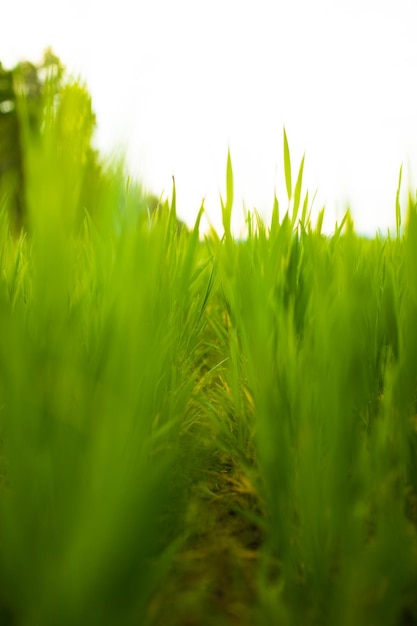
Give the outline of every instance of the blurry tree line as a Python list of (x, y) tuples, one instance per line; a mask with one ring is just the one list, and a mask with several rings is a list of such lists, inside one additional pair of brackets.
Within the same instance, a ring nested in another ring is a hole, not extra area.
[[(28, 150), (45, 140), (45, 130), (52, 117), (53, 122), (55, 149), (61, 164), (68, 176), (68, 193), (73, 196), (80, 219), (86, 209), (92, 218), (99, 212), (102, 193), (110, 193), (112, 173), (93, 146), (92, 142), (96, 121), (90, 94), (85, 87), (78, 82), (68, 80), (64, 66), (51, 49), (47, 49), (38, 65), (28, 61), (21, 62), (11, 69), (5, 69), (0, 61), (0, 208), (6, 204), (14, 230), (20, 231), (27, 223), (29, 196), (28, 172), (29, 166)], [(161, 205), (153, 194), (143, 195), (138, 187), (134, 193), (144, 214), (153, 212)], [(37, 176), (32, 173), (32, 180)], [(32, 161), (36, 161), (36, 154)]]
[(24, 224), (26, 216), (26, 184), (25, 141), (30, 137), (33, 142), (41, 136), (46, 99), (52, 92), (59, 93), (64, 72), (62, 64), (49, 48), (44, 54), (42, 61), (37, 65), (28, 61), (19, 62), (13, 69), (5, 69), (0, 60), (0, 198), (2, 203), (6, 203), (15, 226), (20, 227)]

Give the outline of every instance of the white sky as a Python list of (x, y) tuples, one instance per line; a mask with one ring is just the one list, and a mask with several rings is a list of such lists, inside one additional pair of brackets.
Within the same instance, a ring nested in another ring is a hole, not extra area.
[(0, 31), (0, 60), (9, 67), (20, 59), (39, 60), (45, 47), (50, 45), (69, 70), (86, 80), (99, 122), (97, 142), (105, 152), (118, 146), (126, 149), (131, 170), (152, 192), (170, 194), (175, 175), (179, 215), (192, 225), (203, 198), (211, 222), (221, 228), (219, 193), (223, 193), (227, 150), (230, 145), (235, 177), (235, 227), (243, 222), (242, 197), (248, 209), (256, 207), (268, 220), (276, 187), (282, 211), (287, 207), (283, 168), (283, 125), (287, 132), (294, 170), (306, 151), (305, 186), (312, 196), (318, 188), (315, 213), (326, 204), (327, 225), (331, 230), (350, 202), (357, 230), (367, 233), (395, 226), (395, 196), (400, 165), (404, 163), (404, 210), (408, 185), (415, 186), (417, 163), (416, 73), (417, 69), (417, 0), (183, 0), (2, 0)]

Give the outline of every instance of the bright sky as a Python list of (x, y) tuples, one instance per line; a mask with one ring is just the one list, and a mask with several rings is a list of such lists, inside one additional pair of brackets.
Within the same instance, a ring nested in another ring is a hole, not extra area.
[(98, 119), (97, 145), (107, 152), (118, 146), (127, 151), (128, 165), (150, 191), (169, 195), (175, 175), (179, 216), (192, 225), (204, 196), (208, 216), (215, 226), (221, 228), (219, 193), (224, 193), (227, 150), (230, 145), (236, 185), (234, 210), (236, 229), (243, 221), (243, 204), (269, 218), (276, 188), (282, 211), (287, 208), (283, 164), (283, 125), (287, 132), (294, 170), (306, 152), (305, 185), (312, 197), (317, 189), (314, 215), (326, 204), (327, 228), (332, 229), (349, 202), (357, 229), (364, 234), (395, 227), (395, 198), (400, 164), (404, 165), (404, 210), (409, 183), (415, 189), (417, 162), (416, 72), (417, 68), (417, 0), (174, 0), (11, 0), (2, 6), (0, 29), (0, 60), (8, 67), (23, 59), (38, 61), (49, 44), (70, 71), (81, 75), (88, 85)]

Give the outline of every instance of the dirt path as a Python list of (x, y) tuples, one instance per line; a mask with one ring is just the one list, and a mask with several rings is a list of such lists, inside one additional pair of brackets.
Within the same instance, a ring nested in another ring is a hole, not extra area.
[(193, 487), (187, 513), (186, 522), (190, 532), (189, 538), (178, 556), (165, 584), (154, 597), (150, 607), (150, 621), (152, 625), (177, 626), (248, 626), (254, 623), (252, 613), (256, 598), (255, 574), (259, 547), (262, 539), (259, 527), (248, 519), (244, 512), (254, 513), (257, 508), (257, 499), (254, 489), (245, 475), (230, 458), (223, 457), (214, 464), (215, 469), (207, 472), (205, 479)]

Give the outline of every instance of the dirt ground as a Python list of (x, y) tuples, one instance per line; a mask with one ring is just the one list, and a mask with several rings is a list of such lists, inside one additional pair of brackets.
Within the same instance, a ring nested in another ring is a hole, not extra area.
[(150, 623), (154, 625), (175, 626), (248, 626), (254, 623), (253, 608), (256, 603), (255, 573), (262, 537), (261, 528), (252, 520), (258, 509), (256, 494), (249, 480), (232, 459), (222, 456), (201, 482), (192, 488), (186, 518), (190, 533), (184, 547), (178, 554), (173, 568), (169, 573), (163, 586), (153, 597), (149, 610)]

